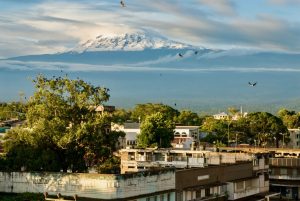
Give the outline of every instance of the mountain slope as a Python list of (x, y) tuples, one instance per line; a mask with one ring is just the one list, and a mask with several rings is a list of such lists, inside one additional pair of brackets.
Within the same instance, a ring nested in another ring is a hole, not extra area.
[(121, 50), (130, 51), (141, 51), (147, 49), (176, 49), (193, 48), (192, 46), (182, 43), (170, 40), (167, 39), (161, 36), (157, 36), (144, 33), (133, 33), (129, 34), (127, 33), (120, 35), (114, 36), (110, 36), (98, 35), (95, 39), (89, 40), (82, 44), (72, 50), (74, 52), (80, 53), (89, 51), (117, 51)]
[(280, 68), (281, 70), (285, 68), (295, 68), (300, 69), (300, 54), (296, 54), (275, 52), (268, 52), (244, 50), (218, 50), (206, 49), (202, 47), (198, 47), (170, 40), (160, 36), (142, 33), (135, 33), (131, 34), (126, 34), (115, 36), (106, 36), (100, 35), (93, 40), (89, 40), (73, 49), (63, 53), (39, 55), (32, 55), (10, 58), (7, 60), (28, 61), (51, 62), (78, 63), (81, 64), (110, 65), (159, 67), (174, 68), (262, 68)]

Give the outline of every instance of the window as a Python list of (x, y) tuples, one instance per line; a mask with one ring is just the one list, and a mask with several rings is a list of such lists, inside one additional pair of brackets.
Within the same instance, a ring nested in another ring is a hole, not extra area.
[(237, 191), (245, 189), (244, 188), (244, 181), (240, 181), (242, 182), (237, 182), (236, 185), (236, 189)]
[(206, 188), (205, 191), (205, 196), (209, 196), (210, 194), (210, 188)]
[(133, 152), (129, 152), (128, 155), (128, 159), (131, 160), (135, 160), (135, 153)]
[(201, 198), (201, 190), (196, 190), (196, 198)]
[(287, 175), (287, 169), (285, 168), (280, 168), (280, 175)]
[(258, 159), (254, 159), (253, 162), (253, 166), (258, 166)]

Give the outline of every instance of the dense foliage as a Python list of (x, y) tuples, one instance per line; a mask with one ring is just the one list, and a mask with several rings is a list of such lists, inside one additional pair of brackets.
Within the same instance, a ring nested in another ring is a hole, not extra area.
[(26, 105), (22, 102), (13, 102), (9, 103), (0, 103), (0, 121), (11, 119), (18, 119), (22, 120), (26, 118), (25, 117)]
[(179, 115), (179, 111), (167, 105), (159, 104), (148, 103), (146, 104), (137, 104), (136, 106), (133, 110), (131, 115), (131, 119), (137, 122), (139, 121), (143, 121), (147, 116), (154, 114), (158, 112), (162, 113), (167, 119), (173, 121), (175, 117), (176, 117)]
[(141, 132), (137, 137), (137, 142), (138, 146), (143, 148), (150, 147), (155, 147), (164, 148), (171, 147), (171, 141), (172, 141), (174, 137), (174, 133), (175, 125), (169, 120), (167, 116), (159, 112), (154, 114), (153, 114), (146, 117), (146, 119), (142, 122), (141, 127)]
[(297, 128), (299, 128), (300, 126), (300, 115), (299, 111), (297, 114), (295, 111), (290, 111), (286, 109), (282, 109), (278, 111), (278, 115), (282, 120), (285, 126), (290, 129)]
[[(0, 120), (13, 119), (26, 119), (26, 124), (9, 131), (5, 138), (4, 150), (7, 154), (0, 156), (0, 169), (10, 171), (26, 170), (31, 171), (62, 171), (85, 172), (89, 167), (93, 167), (102, 173), (119, 173), (119, 158), (113, 157), (119, 137), (124, 137), (126, 133), (109, 130), (111, 121), (121, 124), (128, 121), (141, 122), (141, 133), (138, 137), (138, 146), (143, 148), (148, 147), (170, 147), (174, 136), (175, 125), (190, 125), (201, 126), (200, 130), (207, 133), (201, 142), (206, 142), (220, 146), (244, 143), (259, 146), (279, 146), (279, 142), (283, 144), (289, 142), (288, 128), (300, 128), (300, 113), (283, 109), (279, 111), (277, 116), (264, 112), (257, 112), (251, 113), (243, 117), (236, 108), (228, 108), (229, 115), (228, 119), (220, 120), (215, 119), (211, 116), (201, 118), (198, 114), (188, 110), (179, 111), (167, 105), (150, 103), (144, 104), (138, 104), (133, 110), (118, 109), (111, 114), (98, 112), (95, 111), (96, 106), (101, 105), (109, 99), (108, 89), (94, 86), (79, 79), (73, 81), (67, 77), (54, 77), (50, 79), (40, 75), (34, 81), (36, 90), (33, 96), (25, 102), (0, 103)], [(232, 117), (240, 114), (236, 120)]]
[(54, 77), (49, 79), (41, 75), (34, 80), (36, 91), (28, 102), (28, 107), (26, 115), (27, 123), (19, 128), (13, 129), (6, 135), (4, 147), (7, 154), (7, 162), (11, 170), (18, 170), (23, 169), (33, 171), (39, 171), (44, 170), (49, 171), (72, 170), (72, 172), (82, 172), (86, 171), (88, 167), (92, 167), (102, 163), (111, 158), (116, 146), (119, 135), (124, 135), (124, 133), (115, 132), (110, 135), (109, 131), (111, 118), (108, 114), (94, 111), (96, 107), (109, 99), (108, 89), (94, 86), (79, 79), (73, 81), (67, 77)]
[(218, 120), (211, 117), (207, 117), (204, 121), (200, 129), (208, 133), (204, 140), (205, 141), (212, 143), (219, 141), (227, 144), (236, 143), (240, 143), (253, 144), (259, 146), (278, 146), (280, 141), (288, 142), (288, 130), (280, 118), (269, 113), (263, 112), (249, 113), (246, 117), (240, 117), (237, 121), (230, 118), (223, 120)]
[(277, 148), (278, 147), (279, 141), (283, 140), (283, 138), (287, 138), (285, 140), (286, 143), (288, 139), (287, 135), (288, 133), (288, 128), (284, 125), (282, 120), (278, 117), (266, 112), (256, 112), (248, 115), (247, 120), (248, 118), (251, 134), (252, 132), (253, 140), (257, 140), (257, 144), (263, 146), (274, 144), (275, 141), (276, 143)]

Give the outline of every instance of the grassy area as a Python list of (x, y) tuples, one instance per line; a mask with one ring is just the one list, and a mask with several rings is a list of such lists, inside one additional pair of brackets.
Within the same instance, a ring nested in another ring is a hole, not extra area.
[(43, 201), (45, 200), (43, 194), (27, 193), (14, 194), (6, 193), (0, 193), (0, 201)]

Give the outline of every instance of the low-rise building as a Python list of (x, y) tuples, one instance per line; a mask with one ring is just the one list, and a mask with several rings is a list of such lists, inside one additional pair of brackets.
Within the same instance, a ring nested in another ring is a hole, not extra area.
[[(200, 138), (199, 130), (199, 126), (176, 126), (174, 132), (174, 139), (171, 144), (175, 148), (187, 149), (191, 149), (193, 142), (199, 142)], [(137, 143), (137, 135), (140, 134), (140, 123), (130, 122), (131, 123), (117, 124), (112, 124), (111, 129), (117, 131), (122, 131), (126, 133), (125, 140), (125, 145), (122, 147), (127, 147), (132, 148), (136, 147)]]
[(220, 120), (225, 120), (229, 119), (229, 115), (227, 113), (223, 112), (216, 114), (213, 115), (214, 120), (215, 119)]
[(174, 139), (171, 144), (175, 148), (187, 149), (191, 149), (193, 144), (193, 142), (198, 142), (200, 141), (199, 126), (176, 126), (175, 128), (174, 135)]
[(140, 172), (145, 171), (151, 169), (157, 169), (169, 167), (174, 167), (178, 169), (188, 168), (195, 167), (202, 167), (207, 166), (206, 158), (204, 154), (209, 152), (205, 151), (189, 151), (183, 150), (161, 149), (123, 149), (120, 151), (121, 155), (121, 173)]
[(126, 136), (125, 135), (125, 140), (123, 146), (124, 147), (130, 147), (132, 148), (136, 146), (137, 144), (137, 136), (140, 132), (140, 125), (139, 123), (131, 122), (130, 123), (118, 124), (112, 124), (111, 129), (117, 131), (121, 131), (125, 132)]
[(300, 148), (300, 129), (298, 128), (296, 129), (287, 129), (289, 130), (289, 134), (290, 142), (289, 142), (287, 147), (292, 148)]
[(226, 197), (229, 200), (236, 200), (248, 198), (248, 200), (253, 200), (252, 196), (263, 194), (268, 192), (268, 182), (264, 180), (264, 176), (256, 175), (253, 171), (253, 167), (251, 162), (242, 162), (244, 163), (229, 164), (225, 165), (213, 166), (202, 168), (197, 168), (180, 170), (176, 171), (176, 183), (177, 201), (206, 200), (225, 200)]
[(270, 161), (270, 190), (281, 193), (282, 195), (288, 198), (298, 200), (300, 197), (300, 158), (296, 158), (288, 157), (290, 158), (281, 157), (279, 158), (271, 158)]
[(100, 105), (96, 107), (95, 110), (97, 112), (102, 112), (100, 113), (106, 112), (111, 113), (115, 111), (115, 106), (104, 105)]
[(204, 199), (213, 201), (216, 197), (221, 200), (226, 197), (230, 200), (236, 200), (269, 192), (269, 177), (268, 154), (235, 153), (186, 150), (162, 149), (123, 149), (121, 152), (121, 173), (140, 172), (144, 172), (153, 169), (159, 169), (167, 167), (172, 167), (176, 168), (176, 201), (188, 201)]
[(142, 173), (136, 173), (123, 175), (105, 174), (77, 173), (60, 173), (38, 172), (33, 173), (27, 172), (0, 172), (0, 192), (7, 193), (23, 193), (27, 192), (38, 193), (43, 193), (52, 196), (59, 194), (63, 197), (67, 196), (72, 198), (75, 196), (80, 200), (101, 200), (136, 201), (154, 200), (175, 201), (175, 169), (164, 169), (162, 170), (155, 170)]

